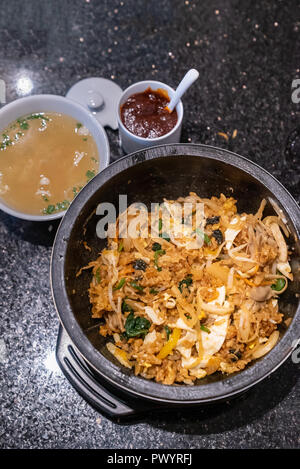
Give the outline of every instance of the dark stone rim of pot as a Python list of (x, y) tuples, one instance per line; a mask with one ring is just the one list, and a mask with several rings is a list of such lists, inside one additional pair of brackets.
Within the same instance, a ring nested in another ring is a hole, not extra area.
[(299, 208), (295, 201), (283, 186), (271, 175), (267, 171), (245, 158), (226, 150), (204, 145), (192, 144), (160, 145), (139, 151), (124, 157), (107, 167), (88, 183), (71, 204), (62, 221), (57, 233), (53, 249), (51, 263), (51, 281), (53, 297), (60, 320), (76, 348), (89, 364), (104, 378), (119, 389), (137, 397), (156, 402), (181, 405), (191, 405), (228, 399), (248, 389), (265, 378), (277, 369), (290, 355), (300, 334), (300, 310), (299, 303), (291, 323), (273, 350), (269, 353), (241, 372), (204, 384), (200, 383), (194, 386), (180, 385), (167, 386), (136, 376), (120, 365), (111, 361), (96, 349), (89, 340), (81, 328), (73, 312), (66, 289), (65, 268), (65, 261), (69, 238), (76, 219), (80, 216), (87, 202), (107, 181), (123, 171), (150, 160), (153, 165), (162, 158), (171, 157), (175, 159), (187, 156), (208, 159), (211, 165), (218, 161), (237, 168), (245, 175), (253, 178), (266, 189), (277, 195), (273, 197), (280, 204), (292, 225), (298, 248), (299, 244), (300, 220)]

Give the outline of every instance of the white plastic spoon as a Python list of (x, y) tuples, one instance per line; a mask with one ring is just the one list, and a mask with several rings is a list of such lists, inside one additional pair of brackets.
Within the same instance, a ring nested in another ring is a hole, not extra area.
[(178, 103), (182, 96), (192, 84), (199, 76), (199, 72), (195, 69), (190, 69), (185, 75), (179, 84), (175, 92), (175, 93), (166, 109), (171, 113)]

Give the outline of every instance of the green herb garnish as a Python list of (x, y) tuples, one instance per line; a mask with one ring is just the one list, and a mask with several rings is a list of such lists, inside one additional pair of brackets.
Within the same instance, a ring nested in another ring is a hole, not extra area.
[(131, 312), (128, 316), (125, 323), (125, 331), (126, 335), (128, 338), (133, 337), (145, 337), (145, 336), (148, 332), (150, 328), (151, 324), (149, 320), (143, 317), (138, 316), (134, 316), (134, 312)]
[(63, 200), (65, 201), (59, 202), (56, 204), (56, 211), (65, 210), (69, 207), (70, 203), (68, 200)]
[[(63, 200), (65, 201), (59, 202), (55, 205), (51, 204), (47, 206), (49, 207), (44, 208), (43, 213), (46, 214), (51, 214), (58, 211), (63, 211), (67, 209), (69, 207), (70, 203), (68, 200)], [(46, 201), (45, 198), (44, 200)]]
[(90, 181), (95, 175), (95, 170), (88, 170), (86, 173), (87, 180)]
[(21, 129), (23, 130), (27, 130), (29, 127), (28, 121), (27, 123), (24, 119), (23, 121), (19, 120), (16, 122), (18, 122)]
[(98, 268), (97, 269), (95, 275), (96, 280), (98, 284), (101, 282), (101, 277), (100, 273), (101, 271), (100, 267)]
[(157, 270), (160, 271), (162, 270), (162, 268), (158, 266), (158, 258), (166, 253), (166, 251), (161, 249), (157, 250), (156, 250), (154, 254), (154, 264)]
[(143, 287), (135, 282), (136, 281), (131, 281), (130, 284), (134, 289), (140, 292), (143, 292), (144, 288), (145, 287)]
[(124, 285), (126, 281), (126, 278), (122, 278), (114, 288), (113, 286), (113, 290), (117, 290), (121, 289)]
[(25, 118), (28, 120), (37, 119), (41, 119), (47, 121), (49, 121), (49, 118), (45, 116), (45, 115), (41, 113), (36, 113), (38, 114), (32, 114), (29, 116)]
[(203, 231), (198, 228), (194, 231), (204, 240), (205, 244), (208, 244), (208, 246), (211, 242), (211, 240), (208, 235), (203, 232)]
[(124, 246), (123, 240), (121, 240), (121, 242), (119, 244), (118, 248), (118, 252), (121, 252), (123, 250)]
[(7, 134), (3, 133), (2, 136), (3, 136), (3, 140), (0, 146), (1, 149), (6, 149), (7, 146), (13, 145), (13, 142)]
[(155, 294), (155, 296), (158, 292), (159, 294), (158, 290), (157, 290), (153, 288), (152, 288), (149, 290), (150, 294)]
[(73, 187), (72, 192), (73, 190), (74, 197), (78, 194), (83, 187), (84, 186), (80, 186), (76, 187)]
[(55, 212), (55, 205), (48, 205), (48, 207), (43, 210), (43, 213), (46, 214), (51, 214)]
[(208, 235), (204, 233), (204, 242), (209, 245), (211, 242), (211, 240)]
[(204, 325), (200, 325), (200, 329), (205, 332), (209, 334), (210, 333), (212, 332), (205, 326)]
[(171, 332), (170, 328), (166, 325), (165, 327), (164, 325), (164, 327), (166, 334), (167, 339), (168, 341), (171, 333)]
[(28, 120), (35, 119), (42, 119), (49, 120), (49, 118), (48, 118), (41, 113), (35, 113), (33, 114), (32, 114), (25, 118)]
[(133, 308), (129, 305), (127, 304), (125, 300), (123, 300), (121, 309), (122, 311), (122, 313), (128, 312), (132, 313), (134, 312)]
[(161, 244), (157, 242), (155, 242), (154, 244), (153, 242), (152, 249), (154, 251), (162, 250), (161, 249)]
[(279, 292), (280, 291), (285, 287), (286, 281), (286, 280), (282, 278), (278, 278), (275, 283), (271, 285), (271, 289), (272, 289)]
[(159, 236), (160, 237), (169, 242), (170, 242), (170, 238), (168, 234), (169, 233), (162, 232), (164, 233), (160, 233)]
[(77, 130), (78, 129), (82, 127), (83, 126), (79, 121), (76, 125)]
[(188, 275), (188, 276), (179, 282), (178, 287), (181, 293), (182, 293), (182, 288), (185, 286), (187, 288), (193, 283), (193, 279), (192, 279), (191, 275)]
[[(17, 124), (18, 124), (20, 129), (22, 130), (26, 130), (30, 127), (29, 126), (28, 120), (37, 119), (41, 119), (42, 121), (42, 125), (45, 126), (47, 120), (48, 122), (49, 118), (40, 113), (35, 113), (37, 114), (32, 114), (26, 117), (17, 119), (15, 124), (8, 126), (10, 127), (8, 128), (13, 130), (17, 128)], [(3, 140), (0, 144), (0, 149), (4, 149), (8, 146), (14, 144), (13, 140), (17, 141), (19, 140), (21, 136), (24, 136), (24, 133), (20, 131), (17, 131), (12, 140), (7, 134), (2, 134), (3, 136)]]
[(18, 141), (22, 135), (23, 137), (24, 135), (24, 133), (20, 132), (19, 130), (15, 135), (14, 139)]
[(161, 218), (159, 218), (158, 227), (159, 233), (162, 229), (163, 223)]

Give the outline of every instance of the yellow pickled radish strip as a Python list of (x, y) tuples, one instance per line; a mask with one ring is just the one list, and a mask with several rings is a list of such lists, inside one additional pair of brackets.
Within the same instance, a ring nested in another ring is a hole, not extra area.
[(201, 320), (205, 318), (206, 316), (206, 314), (204, 310), (200, 310), (200, 313), (198, 315), (198, 319)]
[(121, 349), (117, 349), (116, 352), (116, 356), (122, 358), (123, 360), (128, 362), (128, 357), (126, 351), (125, 351)]
[(109, 351), (120, 363), (126, 367), (130, 368), (133, 366), (132, 365), (129, 360), (126, 351), (123, 350), (116, 346), (110, 342), (106, 344), (106, 346)]
[(207, 255), (211, 255), (213, 256), (217, 254), (218, 252), (218, 247), (216, 250), (212, 250), (208, 248), (204, 247), (204, 254)]
[(248, 345), (248, 347), (250, 350), (253, 349), (257, 342), (255, 341), (254, 341)]
[(163, 359), (169, 355), (176, 346), (177, 343), (181, 335), (181, 329), (177, 328), (174, 328), (167, 342), (162, 348), (156, 358)]

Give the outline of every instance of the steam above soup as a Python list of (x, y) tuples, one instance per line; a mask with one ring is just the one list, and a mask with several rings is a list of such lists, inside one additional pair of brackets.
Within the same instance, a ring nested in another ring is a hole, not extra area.
[(5, 203), (18, 211), (34, 215), (50, 214), (66, 210), (75, 196), (82, 188), (99, 170), (99, 157), (96, 143), (86, 127), (72, 117), (59, 113), (47, 112), (28, 115), (18, 119), (9, 125), (2, 133), (0, 140), (0, 196)]

